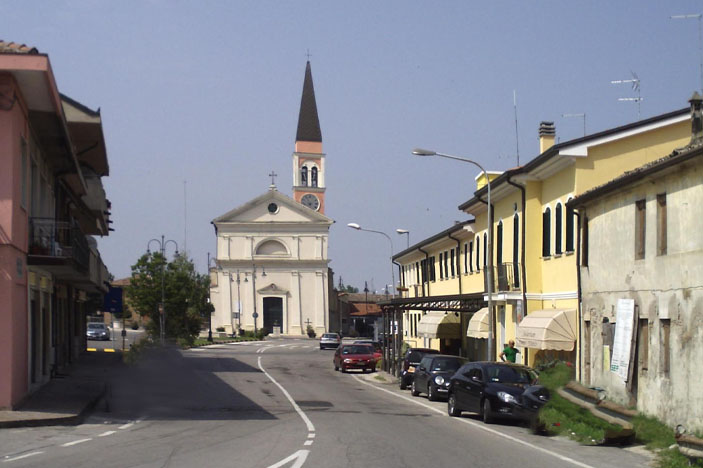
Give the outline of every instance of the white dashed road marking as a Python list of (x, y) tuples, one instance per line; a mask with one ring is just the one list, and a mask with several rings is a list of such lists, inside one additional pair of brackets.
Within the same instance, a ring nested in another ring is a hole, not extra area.
[(21, 455), (14, 457), (7, 457), (2, 461), (5, 462), (9, 462), (26, 458), (44, 453), (43, 451), (36, 451), (38, 452), (33, 452)]
[(306, 425), (309, 433), (311, 432), (315, 432), (315, 428), (311, 421), (294, 400), (283, 386), (276, 381), (263, 367), (261, 363), (261, 356), (258, 359), (258, 365), (261, 371), (280, 389), (289, 401)]
[(99, 437), (103, 437), (111, 435), (117, 432), (115, 431), (107, 431), (99, 435), (97, 436)]
[(118, 427), (120, 430), (126, 429), (134, 425), (135, 423), (133, 422), (129, 422), (131, 423), (128, 423)]
[(63, 447), (67, 447), (76, 445), (82, 443), (87, 442), (92, 440), (92, 438), (85, 438), (87, 439), (82, 439), (66, 443), (61, 445)]

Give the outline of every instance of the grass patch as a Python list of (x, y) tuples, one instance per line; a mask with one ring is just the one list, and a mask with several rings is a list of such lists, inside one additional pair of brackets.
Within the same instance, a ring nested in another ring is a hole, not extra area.
[(703, 460), (690, 461), (687, 457), (680, 453), (678, 449), (668, 449), (659, 451), (655, 466), (658, 468), (703, 468)]
[(380, 375), (376, 375), (375, 377), (374, 375), (374, 379), (382, 382), (386, 382), (386, 379), (384, 377)]
[(127, 364), (131, 365), (135, 364), (143, 353), (148, 349), (156, 346), (154, 342), (147, 336), (144, 336), (141, 340), (137, 342), (132, 344), (128, 350), (123, 354), (123, 362)]
[(231, 338), (217, 338), (213, 337), (213, 341), (209, 342), (206, 338), (196, 338), (190, 347), (196, 347), (205, 346), (213, 344), (221, 344), (238, 342), (253, 341), (260, 341), (257, 337), (244, 336), (241, 337)]
[(661, 422), (654, 418), (639, 414), (632, 419), (632, 423), (636, 432), (636, 440), (645, 445), (650, 450), (665, 449), (676, 443), (673, 430)]

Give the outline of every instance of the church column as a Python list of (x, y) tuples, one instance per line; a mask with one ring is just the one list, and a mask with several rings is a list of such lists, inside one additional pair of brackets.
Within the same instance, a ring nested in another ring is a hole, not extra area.
[(298, 271), (292, 271), (291, 273), (294, 279), (294, 290), (297, 298), (298, 312), (298, 326), (300, 330), (300, 334), (304, 335), (306, 331), (305, 330), (303, 324), (303, 315), (302, 298), (301, 277), (301, 273)]

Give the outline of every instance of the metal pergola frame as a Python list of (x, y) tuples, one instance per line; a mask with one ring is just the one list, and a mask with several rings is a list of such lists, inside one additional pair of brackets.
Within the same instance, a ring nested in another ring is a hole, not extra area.
[(398, 365), (402, 343), (402, 339), (394, 339), (392, 348), (388, 346), (389, 337), (394, 335), (390, 329), (391, 323), (398, 323), (397, 337), (403, 337), (402, 321), (398, 316), (398, 312), (406, 312), (412, 310), (466, 313), (474, 313), (487, 305), (482, 291), (478, 293), (436, 296), (429, 296), (409, 298), (396, 298), (379, 302), (378, 305), (381, 309), (384, 327), (383, 354), (383, 369), (397, 377), (399, 373)]

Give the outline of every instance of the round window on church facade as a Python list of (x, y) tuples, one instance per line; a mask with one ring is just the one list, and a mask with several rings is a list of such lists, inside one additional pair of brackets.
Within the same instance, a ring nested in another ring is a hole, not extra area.
[(269, 213), (274, 214), (276, 214), (278, 211), (278, 205), (275, 203), (271, 203), (268, 205), (268, 209)]

